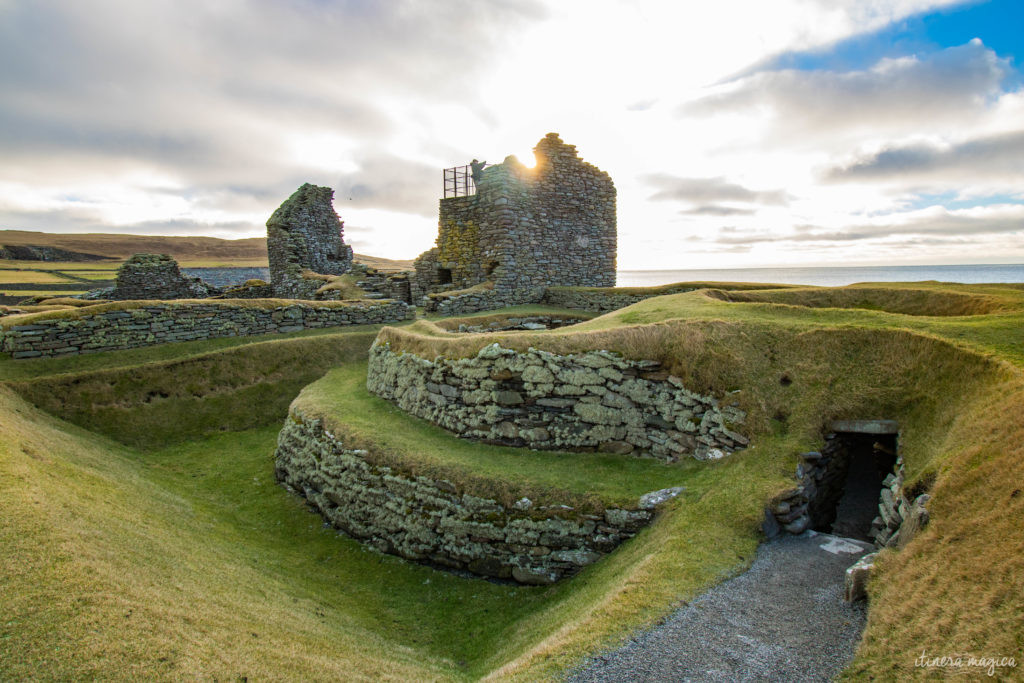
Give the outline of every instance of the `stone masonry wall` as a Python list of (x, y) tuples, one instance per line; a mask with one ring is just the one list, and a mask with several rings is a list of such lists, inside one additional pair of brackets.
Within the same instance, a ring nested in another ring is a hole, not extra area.
[(445, 294), (433, 294), (424, 298), (424, 307), (426, 312), (437, 312), (444, 316), (455, 316), (468, 314), (481, 311), (498, 309), (506, 306), (498, 292), (494, 290), (485, 290), (481, 289), (449, 295)]
[(486, 281), (494, 282), (498, 297), (507, 304), (538, 300), (546, 286), (613, 286), (615, 282), (616, 247), (616, 192), (609, 175), (580, 159), (574, 146), (563, 143), (557, 135), (551, 132), (535, 146), (536, 168), (529, 169), (510, 156), (502, 163), (486, 168), (473, 196), (441, 199), (436, 253), (427, 253), (421, 258), (434, 264), (443, 277), (430, 276), (418, 265), (416, 291), (428, 291), (449, 279), (457, 290)]
[(447, 329), (461, 333), (480, 333), (513, 330), (536, 330), (555, 329), (581, 323), (589, 318), (579, 317), (542, 315), (529, 315), (527, 316), (514, 316), (491, 322), (485, 325), (477, 325), (461, 323), (456, 327)]
[(746, 416), (735, 406), (722, 407), (715, 398), (686, 391), (680, 380), (661, 370), (658, 362), (626, 360), (603, 350), (563, 356), (535, 349), (522, 353), (493, 344), (482, 349), (475, 358), (426, 360), (412, 353), (393, 353), (387, 344), (376, 344), (371, 348), (367, 382), (368, 390), (395, 403), (400, 408), (464, 437), (502, 444), (550, 450), (599, 450), (623, 454), (648, 455), (671, 461), (687, 455), (703, 460), (716, 459), (749, 443), (746, 437), (733, 430)]
[(321, 187), (305, 183), (276, 209), (267, 222), (267, 243), (270, 277), (276, 296), (284, 298), (312, 298), (312, 293), (321, 285), (301, 278), (302, 272), (306, 270), (325, 275), (340, 275), (348, 271), (352, 263), (352, 249), (343, 241), (343, 225), (333, 207), (333, 190), (328, 187)]
[(608, 509), (601, 515), (581, 514), (564, 505), (537, 508), (525, 497), (508, 508), (493, 500), (462, 493), (452, 481), (412, 476), (368, 462), (367, 451), (347, 448), (340, 439), (325, 429), (321, 420), (304, 416), (293, 407), (279, 436), (275, 462), (277, 479), (300, 494), (334, 526), (386, 553), (412, 560), (530, 584), (550, 584), (598, 560), (651, 521), (654, 506), (679, 494), (682, 488), (667, 489), (644, 495), (638, 502), (638, 510)]
[(161, 299), (187, 299), (204, 298), (216, 293), (216, 290), (197, 278), (183, 275), (176, 260), (166, 254), (154, 254), (140, 253), (134, 255), (118, 268), (116, 286), (111, 292), (105, 294), (104, 298), (118, 300)]
[(361, 324), (379, 324), (399, 321), (411, 316), (412, 309), (404, 302), (384, 301), (370, 303), (352, 302), (331, 305), (297, 304), (267, 308), (227, 302), (189, 303), (146, 304), (126, 310), (78, 311), (76, 317), (47, 319), (6, 326), (0, 331), (0, 351), (11, 354), (15, 358), (73, 355), (219, 337), (291, 332), (306, 329)]

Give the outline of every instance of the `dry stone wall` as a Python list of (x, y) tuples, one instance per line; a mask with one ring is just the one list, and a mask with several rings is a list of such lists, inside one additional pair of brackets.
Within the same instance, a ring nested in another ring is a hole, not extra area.
[(461, 333), (480, 333), (513, 330), (536, 330), (555, 329), (573, 325), (583, 322), (589, 318), (543, 315), (532, 315), (530, 316), (512, 316), (485, 324), (477, 325), (462, 323), (452, 330)]
[(412, 310), (405, 302), (388, 301), (372, 302), (343, 302), (331, 305), (299, 304), (266, 307), (218, 301), (206, 303), (188, 303), (144, 304), (135, 308), (110, 310), (108, 306), (91, 313), (86, 308), (76, 311), (75, 317), (54, 318), (15, 324), (8, 323), (0, 332), (0, 351), (11, 354), (14, 359), (71, 355), (140, 347), (172, 342), (199, 340), (220, 337), (292, 332), (307, 329), (360, 324), (378, 324), (396, 322), (411, 316)]
[(334, 210), (332, 204), (334, 193), (332, 189), (305, 183), (282, 204), (267, 221), (267, 246), (271, 282), (278, 297), (309, 299), (322, 284), (302, 278), (302, 272), (306, 270), (325, 275), (340, 275), (348, 271), (352, 263), (352, 249), (343, 241), (343, 224)]
[(510, 507), (462, 491), (452, 482), (407, 474), (367, 461), (367, 451), (351, 448), (325, 428), (321, 419), (307, 417), (293, 407), (279, 436), (275, 459), (277, 479), (301, 495), (334, 526), (382, 551), (412, 560), (528, 584), (550, 584), (592, 564), (651, 521), (656, 505), (681, 493), (681, 487), (648, 493), (638, 501), (638, 509), (607, 509), (602, 515), (582, 514), (563, 504), (539, 509), (525, 496)]
[(482, 349), (475, 358), (427, 360), (411, 353), (392, 352), (388, 344), (377, 343), (371, 348), (367, 384), (370, 391), (389, 400), (407, 412), (430, 421), (461, 436), (493, 443), (550, 450), (599, 450), (616, 453), (651, 456), (671, 461), (688, 456), (703, 460), (717, 459), (749, 442), (737, 429), (746, 416), (737, 406), (722, 406), (715, 398), (688, 391), (679, 379), (663, 371), (658, 362), (627, 360), (603, 350), (563, 356), (536, 349), (519, 352), (493, 344)]
[(499, 292), (492, 289), (475, 289), (467, 292), (448, 294), (432, 294), (424, 298), (423, 303), (426, 312), (437, 312), (444, 316), (459, 316), (481, 311), (498, 309), (506, 306)]
[(139, 253), (134, 255), (119, 267), (115, 286), (113, 290), (103, 294), (103, 298), (117, 300), (180, 299), (190, 299), (205, 298), (218, 291), (198, 278), (183, 275), (176, 260), (166, 254)]

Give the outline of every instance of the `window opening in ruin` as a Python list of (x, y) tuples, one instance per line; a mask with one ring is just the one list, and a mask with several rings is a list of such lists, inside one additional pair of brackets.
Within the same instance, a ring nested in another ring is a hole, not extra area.
[(872, 521), (878, 514), (879, 497), (885, 477), (894, 471), (897, 458), (897, 433), (884, 434), (855, 432), (837, 432), (829, 435), (826, 450), (833, 451), (832, 459), (821, 480), (817, 482), (818, 489), (810, 508), (812, 528), (818, 531), (866, 541), (873, 540), (870, 536)]
[(437, 271), (438, 284), (450, 284), (453, 282), (452, 271), (451, 269), (443, 268), (438, 268)]
[(484, 274), (489, 277), (493, 275), (499, 264), (497, 261), (491, 261), (484, 266)]

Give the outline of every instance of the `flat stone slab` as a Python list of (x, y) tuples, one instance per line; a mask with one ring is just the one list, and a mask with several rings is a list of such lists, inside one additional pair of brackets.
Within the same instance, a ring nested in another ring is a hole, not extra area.
[(750, 570), (715, 587), (674, 612), (659, 625), (637, 635), (621, 649), (591, 658), (568, 679), (577, 683), (607, 681), (830, 681), (850, 662), (867, 618), (864, 603), (849, 604), (843, 601), (845, 570), (874, 547), (864, 542), (809, 531), (799, 536), (786, 536), (761, 544)]
[(831, 431), (839, 433), (855, 433), (885, 435), (897, 435), (899, 430), (898, 422), (893, 420), (838, 420), (831, 423)]

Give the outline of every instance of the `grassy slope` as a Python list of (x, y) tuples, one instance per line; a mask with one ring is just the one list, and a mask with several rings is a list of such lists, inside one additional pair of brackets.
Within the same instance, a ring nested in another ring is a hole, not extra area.
[[(44, 416), (4, 389), (0, 391), (0, 488), (4, 517), (0, 532), (5, 557), (1, 588), (5, 614), (0, 629), (0, 678), (107, 679), (256, 678), (260, 679), (429, 678), (440, 676), (452, 666), (394, 633), (387, 634), (348, 604), (341, 588), (353, 584), (346, 572), (360, 573), (364, 590), (379, 595), (374, 577), (389, 570), (378, 559), (320, 529), (319, 521), (274, 484), (269, 464), (275, 430), (221, 437), (202, 445), (201, 465), (188, 450), (166, 452), (154, 461)], [(338, 553), (360, 560), (343, 567), (330, 559)], [(175, 487), (174, 468), (190, 483)]]
[[(492, 341), (523, 348), (531, 345), (565, 351), (601, 346), (635, 356), (663, 358), (693, 386), (744, 387), (739, 396), (750, 412), (760, 446), (770, 431), (787, 433), (801, 444), (816, 440), (832, 418), (885, 417), (900, 420), (910, 485), (929, 489), (943, 501), (932, 503), (933, 524), (901, 553), (885, 553), (882, 573), (873, 586), (870, 623), (851, 675), (904, 676), (914, 673), (913, 662), (921, 651), (1019, 655), (1024, 638), (1018, 617), (1024, 607), (1024, 569), (1020, 562), (1024, 536), (1017, 521), (1023, 480), (1024, 402), (1020, 369), (1020, 292), (1014, 288), (989, 288), (1005, 300), (1005, 312), (980, 318), (913, 316), (874, 311), (828, 309), (766, 303), (722, 305), (697, 294), (658, 298), (575, 327), (573, 335), (514, 333), (432, 340), (421, 324), (388, 335), (397, 346), (432, 353), (448, 346), (465, 355)], [(504, 670), (531, 676), (542, 647), (523, 655), (523, 667)], [(599, 616), (587, 624), (607, 635), (616, 629)], [(554, 649), (565, 646), (556, 638)]]
[[(328, 678), (342, 675), (413, 678), (498, 676), (529, 680), (557, 674), (586, 652), (617, 639), (751, 560), (762, 502), (790, 476), (796, 451), (815, 445), (827, 420), (838, 417), (895, 417), (904, 429), (904, 454), (914, 480), (933, 486), (932, 525), (902, 552), (887, 553), (872, 591), (871, 620), (851, 675), (907, 676), (922, 646), (933, 652), (1020, 653), (1022, 641), (1021, 499), (1024, 397), (1019, 370), (998, 357), (1022, 364), (1017, 313), (940, 318), (759, 303), (726, 304), (694, 293), (649, 301), (565, 331), (462, 337), (431, 332), (402, 341), (430, 349), (453, 343), (464, 351), (490, 340), (563, 349), (597, 345), (665, 359), (694, 387), (745, 388), (737, 396), (750, 411), (756, 446), (716, 466), (679, 468), (689, 490), (650, 529), (578, 577), (553, 588), (516, 588), (466, 580), (375, 555), (329, 533), (297, 501), (270, 484), (274, 427), (189, 441), (156, 453), (131, 451), (46, 417), (6, 394), (0, 395), (0, 480), (5, 548), (13, 548), (1, 592), (13, 615), (0, 634), (0, 675), (13, 678), (44, 669), (57, 677), (244, 675)], [(71, 365), (5, 362), (0, 371), (22, 377), (72, 371)], [(386, 405), (352, 401), (365, 430), (388, 413)], [(606, 487), (606, 496), (632, 494), (648, 474)], [(542, 481), (546, 474), (530, 457), (515, 466)], [(352, 395), (348, 390), (321, 398), (342, 411)], [(198, 400), (182, 422), (215, 405)], [(402, 432), (424, 436), (431, 428), (407, 423)], [(994, 288), (998, 297), (1021, 297), (1021, 290)], [(141, 392), (126, 391), (125, 403), (138, 403)], [(144, 370), (114, 362), (127, 375)], [(136, 615), (151, 628), (134, 631)], [(255, 353), (242, 346), (223, 355)], [(127, 430), (149, 428), (144, 419)]]
[(104, 369), (12, 382), (11, 386), (33, 404), (74, 423), (134, 446), (153, 447), (227, 431), (237, 431), (270, 424), (279, 424), (292, 398), (305, 386), (336, 365), (364, 360), (377, 328), (368, 326), (342, 333), (313, 335), (241, 345), (233, 348), (136, 366), (127, 371), (122, 368)]

